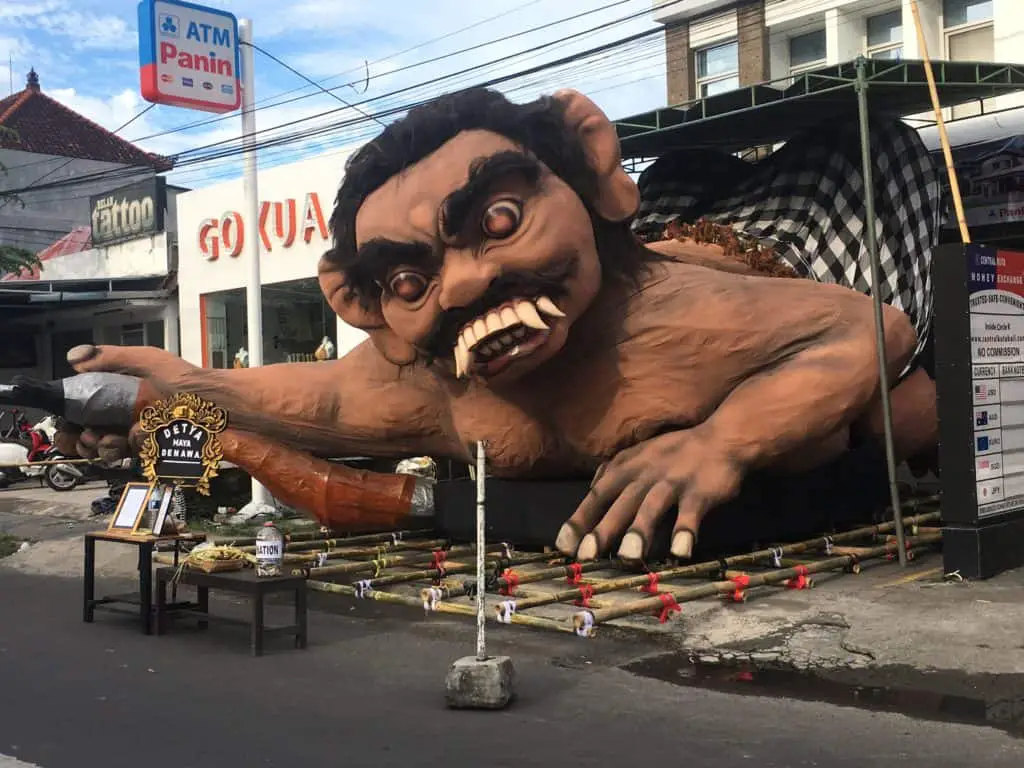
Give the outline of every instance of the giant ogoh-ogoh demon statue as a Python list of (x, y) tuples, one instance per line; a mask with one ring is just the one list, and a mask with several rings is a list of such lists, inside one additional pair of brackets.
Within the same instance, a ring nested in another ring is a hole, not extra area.
[[(715, 151), (681, 151), (661, 158), (635, 183), (623, 168), (615, 127), (590, 99), (572, 90), (517, 106), (495, 91), (472, 88), (415, 108), (355, 153), (347, 164), (330, 223), (333, 241), (318, 267), (321, 290), (335, 313), (370, 337), (344, 357), (330, 362), (277, 364), (251, 369), (203, 369), (157, 348), (87, 346), (71, 349), (67, 359), (81, 375), (62, 381), (68, 427), (59, 435), (63, 449), (114, 461), (137, 446), (139, 409), (174, 392), (193, 392), (227, 409), (230, 428), (220, 436), (227, 459), (253, 475), (283, 502), (309, 512), (330, 527), (396, 528), (407, 522), (415, 477), (358, 471), (320, 457), (353, 455), (471, 460), (475, 440), (487, 441), (490, 472), (500, 478), (594, 478), (590, 491), (556, 536), (559, 551), (585, 560), (616, 549), (626, 560), (643, 558), (660, 517), (675, 515), (671, 552), (689, 557), (703, 517), (736, 494), (751, 471), (802, 472), (840, 457), (855, 443), (882, 440), (881, 405), (857, 131), (845, 119), (824, 124), (756, 165)], [(938, 441), (934, 385), (920, 359), (931, 322), (930, 258), (939, 227), (939, 182), (933, 162), (915, 133), (895, 120), (872, 124), (879, 239), (883, 264), (884, 325), (897, 457), (930, 465)], [(23, 379), (17, 387), (23, 400), (43, 395), (45, 386)]]

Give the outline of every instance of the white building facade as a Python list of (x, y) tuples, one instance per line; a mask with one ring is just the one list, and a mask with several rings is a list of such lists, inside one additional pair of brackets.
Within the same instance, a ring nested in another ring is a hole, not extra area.
[[(343, 173), (346, 154), (330, 153), (258, 172), (259, 210), (259, 240), (263, 326), (263, 364), (312, 360), (326, 336), (331, 357), (341, 357), (367, 337), (365, 333), (342, 322), (328, 306), (318, 286), (317, 267), (320, 258), (330, 245), (328, 222)], [(182, 357), (194, 364), (218, 368), (233, 367), (240, 351), (248, 352), (246, 292), (250, 269), (243, 251), (246, 209), (241, 178), (181, 194), (177, 199), (179, 243), (178, 280)]]

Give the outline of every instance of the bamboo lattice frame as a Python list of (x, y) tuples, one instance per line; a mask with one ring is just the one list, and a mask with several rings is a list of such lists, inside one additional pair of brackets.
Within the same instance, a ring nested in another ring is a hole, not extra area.
[[(815, 573), (859, 573), (862, 562), (896, 560), (895, 523), (886, 522), (704, 563), (673, 566), (651, 565), (647, 571), (626, 567), (611, 559), (579, 563), (550, 552), (519, 552), (504, 543), (487, 544), (487, 616), (492, 623), (518, 625), (588, 637), (601, 625), (625, 617), (649, 615), (664, 623), (687, 602), (700, 599), (743, 601), (751, 594), (783, 588), (800, 589), (811, 587)], [(292, 533), (286, 545), (284, 571), (306, 573), (308, 588), (321, 592), (396, 604), (426, 611), (475, 618), (475, 546), (449, 542), (426, 531), (399, 531), (334, 539), (319, 533)], [(905, 519), (908, 558), (940, 544), (938, 496), (910, 500), (903, 508), (914, 515)], [(221, 538), (213, 543), (253, 550), (253, 539)]]

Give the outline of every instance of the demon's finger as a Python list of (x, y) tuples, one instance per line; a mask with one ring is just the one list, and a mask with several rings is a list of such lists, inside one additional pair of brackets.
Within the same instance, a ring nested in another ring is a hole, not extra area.
[(677, 486), (667, 481), (662, 481), (655, 484), (644, 497), (634, 518), (632, 526), (623, 538), (618, 554), (623, 560), (640, 560), (647, 554), (650, 544), (653, 539), (658, 521), (675, 502), (679, 494)]
[(165, 381), (171, 380), (191, 369), (191, 365), (168, 351), (146, 346), (138, 347), (87, 344), (77, 346), (68, 351), (67, 360), (78, 373), (97, 372), (119, 373), (140, 378), (154, 378)]
[(78, 455), (77, 446), (82, 432), (81, 428), (76, 425), (64, 422), (54, 435), (54, 444), (59, 452), (64, 456), (72, 458)]
[(579, 542), (579, 547), (572, 547), (569, 556), (575, 555), (582, 559), (589, 559), (596, 556), (600, 549), (599, 542), (593, 537), (588, 535), (617, 496), (629, 483), (632, 475), (625, 472), (613, 462), (604, 469), (574, 513), (564, 525), (559, 537), (563, 544), (568, 544), (570, 539)]
[(592, 559), (604, 553), (610, 543), (622, 535), (634, 518), (640, 505), (650, 488), (650, 482), (641, 478), (628, 485), (616, 499), (607, 512), (593, 530), (581, 542), (577, 555), (579, 559)]
[(707, 498), (694, 493), (684, 493), (680, 502), (676, 523), (674, 528), (670, 550), (672, 555), (681, 559), (689, 559), (692, 555), (700, 525), (710, 505)]
[[(563, 554), (568, 557), (575, 557), (579, 544), (585, 532), (580, 530), (577, 523), (575, 515), (563, 524), (556, 538), (555, 547)], [(607, 462), (600, 465), (596, 471), (591, 486), (598, 481), (603, 474), (607, 466)]]
[(103, 461), (108, 463), (121, 460), (130, 456), (130, 449), (129, 440), (127, 436), (115, 434), (105, 434), (100, 439), (97, 444), (98, 457)]

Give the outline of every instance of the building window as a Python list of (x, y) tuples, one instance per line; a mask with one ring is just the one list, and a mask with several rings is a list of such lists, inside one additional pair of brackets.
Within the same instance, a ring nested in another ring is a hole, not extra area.
[(900, 59), (902, 55), (902, 10), (896, 10), (891, 12), (867, 18), (867, 57), (877, 59)]
[(738, 67), (738, 45), (736, 41), (722, 44), (696, 51), (696, 78), (697, 90), (700, 97), (707, 97), (739, 88)]
[(121, 333), (121, 345), (126, 346), (145, 346), (145, 326), (141, 323), (126, 325), (122, 326)]
[[(994, 58), (993, 0), (943, 0), (943, 24), (947, 59), (953, 61), (980, 62), (991, 62)], [(952, 107), (952, 119), (959, 119), (981, 114), (983, 105), (976, 103), (970, 103)]]
[(790, 73), (795, 75), (824, 66), (827, 62), (826, 31), (822, 29), (817, 31), (789, 38), (789, 49)]

